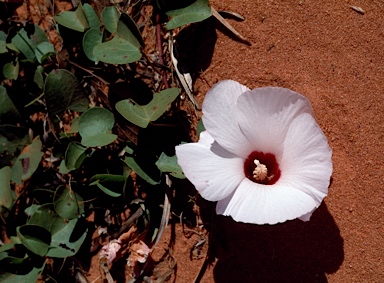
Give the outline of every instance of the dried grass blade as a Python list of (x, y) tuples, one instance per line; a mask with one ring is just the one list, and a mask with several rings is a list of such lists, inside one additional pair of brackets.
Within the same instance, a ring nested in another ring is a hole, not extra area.
[(248, 45), (252, 45), (250, 41), (249, 41), (233, 28), (213, 7), (211, 7), (212, 15), (221, 23), (234, 34)]
[(199, 104), (196, 100), (189, 86), (188, 82), (184, 76), (185, 75), (181, 74), (177, 67), (178, 62), (174, 55), (173, 50), (173, 41), (170, 37), (169, 42), (169, 48), (172, 61), (173, 64), (178, 77), (182, 85), (190, 100), (194, 105), (197, 110), (201, 110), (201, 108)]

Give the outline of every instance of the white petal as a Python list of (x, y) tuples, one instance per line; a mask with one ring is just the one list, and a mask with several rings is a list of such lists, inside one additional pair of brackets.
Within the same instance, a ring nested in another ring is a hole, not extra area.
[(236, 221), (257, 224), (274, 224), (297, 218), (313, 210), (317, 203), (307, 194), (293, 188), (282, 185), (275, 184), (270, 186), (255, 183), (246, 178), (241, 183), (234, 193), (232, 197), (230, 196), (217, 203), (216, 213), (230, 216)]
[(306, 214), (305, 214), (298, 218), (299, 219), (305, 222), (309, 221), (313, 213), (316, 209), (317, 207), (310, 212)]
[(244, 160), (229, 152), (223, 148), (211, 138), (207, 131), (203, 131), (199, 143), (192, 143), (176, 146), (176, 154), (179, 164), (183, 170), (185, 176), (189, 179), (199, 192), (203, 198), (212, 201), (216, 201), (224, 198), (236, 189), (239, 184), (245, 177), (243, 166)]
[(285, 88), (271, 87), (259, 88), (246, 92), (239, 96), (237, 104), (237, 120), (241, 129), (249, 140), (254, 146), (254, 150), (260, 151), (266, 153), (271, 153), (275, 154), (276, 158), (280, 159), (282, 152), (282, 146), (285, 136), (290, 124), (294, 118), (303, 113), (313, 113), (311, 105), (307, 98), (297, 93)]
[(252, 150), (252, 146), (241, 131), (236, 121), (236, 107), (237, 99), (241, 94), (249, 89), (237, 82), (230, 80), (225, 80), (214, 85), (211, 90), (209, 90), (205, 97), (202, 109), (203, 113), (202, 117), (205, 128), (220, 145), (229, 151), (241, 157), (246, 158)]
[(322, 131), (312, 116), (308, 114), (302, 114), (294, 120), (288, 130), (284, 144), (284, 152), (280, 164), (281, 176), (278, 182), (295, 188), (304, 192), (316, 200), (318, 206), (327, 194), (330, 181), (330, 177), (332, 173), (332, 152), (328, 144), (327, 140)]

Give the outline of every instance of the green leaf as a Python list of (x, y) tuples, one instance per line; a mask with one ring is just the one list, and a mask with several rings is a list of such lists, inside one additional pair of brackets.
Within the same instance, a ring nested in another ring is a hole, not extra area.
[(28, 249), (34, 253), (42, 257), (46, 255), (48, 251), (51, 241), (51, 233), (46, 229), (40, 226), (26, 224), (28, 225), (18, 226), (16, 230), (19, 237), (23, 245)]
[(115, 6), (108, 6), (103, 9), (101, 15), (104, 26), (111, 34), (115, 33), (117, 29), (120, 16)]
[(205, 131), (205, 127), (203, 123), (203, 122), (202, 118), (197, 124), (197, 127), (196, 128), (198, 136), (200, 136), (201, 132)]
[(152, 185), (160, 184), (159, 183), (159, 182), (154, 180), (145, 173), (137, 163), (134, 159), (133, 157), (126, 157), (124, 161), (132, 170), (136, 172), (137, 176), (138, 175), (147, 182)]
[(179, 164), (178, 164), (176, 155), (175, 155), (171, 157), (168, 156), (163, 152), (160, 156), (158, 160), (155, 164), (158, 168), (159, 170), (163, 172), (167, 172), (171, 173), (171, 175), (177, 178), (184, 179), (185, 177)]
[(19, 70), (19, 62), (17, 61), (15, 66), (13, 63), (8, 63), (4, 65), (3, 69), (3, 73), (4, 77), (11, 80), (15, 80), (18, 78)]
[[(48, 75), (45, 82), (45, 94), (44, 92), (48, 112), (51, 118), (55, 121), (57, 121), (57, 116), (61, 116), (61, 115), (66, 109), (71, 107), (72, 110), (77, 109), (74, 111), (85, 111), (84, 103), (83, 99), (86, 99), (86, 103), (88, 106), (88, 101), (85, 97), (79, 85), (76, 77), (70, 72), (64, 69), (56, 69), (51, 72)], [(78, 110), (75, 106), (81, 106)]]
[(56, 213), (61, 217), (67, 219), (73, 219), (79, 217), (84, 211), (84, 206), (82, 197), (80, 196), (72, 190), (61, 186), (57, 188), (54, 198), (54, 208)]
[(145, 45), (144, 41), (142, 37), (141, 33), (138, 28), (136, 24), (132, 18), (127, 14), (126, 13), (122, 13), (120, 19), (128, 28), (132, 33), (138, 41), (143, 48)]
[(55, 54), (55, 50), (53, 44), (52, 44), (49, 42), (42, 42), (36, 47), (35, 51), (35, 55), (38, 62), (41, 63), (48, 57)]
[(146, 128), (150, 122), (155, 121), (167, 110), (169, 106), (176, 98), (179, 94), (180, 89), (174, 88), (169, 88), (158, 93), (154, 94), (152, 101), (148, 104), (143, 106), (139, 105), (128, 99), (119, 101), (115, 106), (117, 111), (125, 118), (129, 121), (143, 128)]
[(0, 31), (0, 54), (8, 52), (7, 51), (6, 45), (6, 41), (7, 35), (2, 31)]
[(86, 3), (84, 4), (83, 5), (83, 11), (89, 24), (89, 27), (92, 29), (100, 29), (100, 24), (101, 26), (100, 20), (91, 5), (90, 5)]
[(12, 168), (11, 180), (18, 184), (22, 181), (31, 177), (38, 167), (43, 154), (42, 151), (42, 143), (38, 137), (36, 137), (31, 144), (26, 146), (21, 153), (17, 158)]
[(125, 176), (121, 175), (101, 174), (97, 174), (92, 177), (90, 181), (90, 186), (95, 185), (100, 188), (103, 192), (113, 197), (116, 197), (121, 196), (121, 193), (116, 191), (121, 191), (122, 193), (125, 184), (126, 178)]
[(42, 74), (44, 70), (42, 66), (40, 64), (35, 71), (34, 76), (34, 81), (40, 89), (43, 89), (44, 85), (44, 79)]
[(67, 11), (60, 13), (59, 14), (55, 16), (55, 19), (59, 24), (76, 31), (83, 32), (90, 27), (89, 26), (89, 25), (85, 14), (82, 7), (81, 2), (80, 4), (75, 11)]
[[(28, 134), (28, 130), (24, 128), (10, 125), (0, 125), (0, 153), (3, 154), (0, 160), (0, 164), (3, 166), (9, 165), (12, 158), (13, 159), (14, 152), (20, 151), (27, 145), (31, 142)], [(6, 158), (7, 156), (9, 160), (7, 162)]]
[(82, 138), (81, 145), (92, 147), (99, 146), (103, 146), (111, 143), (116, 140), (117, 136), (110, 133), (114, 125), (115, 121), (113, 114), (109, 110), (99, 107), (93, 107), (84, 112), (81, 117), (78, 126), (79, 132)]
[(93, 53), (97, 60), (103, 62), (111, 64), (126, 64), (134, 62), (140, 59), (142, 55), (140, 49), (140, 43), (134, 35), (120, 19), (118, 23), (117, 31), (114, 37), (109, 41), (101, 43), (95, 46)]
[(0, 206), (3, 206), (9, 209), (12, 207), (14, 201), (13, 192), (10, 186), (11, 174), (11, 167), (7, 166), (0, 169)]
[(35, 59), (35, 50), (38, 45), (43, 42), (48, 42), (48, 40), (47, 36), (43, 30), (37, 25), (35, 24), (34, 26), (35, 32), (29, 37), (27, 33), (24, 29), (24, 28), (19, 31), (12, 39), (12, 43), (19, 51), (23, 53), (26, 58), (31, 60)]
[(84, 233), (76, 241), (72, 242), (70, 240), (76, 225), (79, 219), (71, 219), (65, 225), (60, 227), (60, 229), (57, 229), (55, 233), (52, 233), (51, 247), (48, 252), (46, 256), (52, 257), (63, 258), (72, 256), (76, 254), (85, 240), (87, 233), (87, 229), (84, 229)]
[[(0, 85), (0, 121), (2, 120), (3, 116), (7, 115), (17, 116), (20, 114), (19, 113), (11, 99), (9, 97), (7, 93), (6, 88)], [(0, 145), (0, 149), (1, 149), (1, 143)], [(1, 152), (0, 153), (3, 151), (0, 150)]]
[(91, 183), (90, 185), (95, 185), (102, 191), (106, 194), (112, 197), (117, 197), (121, 196), (121, 193), (117, 193), (110, 190), (103, 185), (97, 180), (97, 181)]
[(8, 272), (0, 273), (0, 282), (5, 283), (34, 283), (38, 282), (40, 275), (44, 269), (45, 265), (45, 263), (40, 267), (33, 267), (31, 271), (29, 273), (21, 275), (10, 273)]
[(208, 0), (198, 0), (190, 5), (184, 8), (179, 9), (166, 12), (166, 13), (171, 19), (165, 26), (168, 30), (172, 29), (191, 23), (202, 21), (208, 18), (212, 15), (211, 8)]
[(82, 163), (85, 159), (87, 155), (86, 154), (86, 148), (80, 144), (75, 142), (71, 142), (70, 144), (69, 142), (65, 155), (65, 165), (67, 169), (71, 171), (71, 170), (78, 169), (81, 165)]
[(83, 38), (83, 47), (85, 55), (92, 61), (96, 62), (98, 61), (93, 52), (95, 47), (97, 44), (102, 43), (102, 34), (99, 29), (96, 29), (92, 28), (86, 32)]

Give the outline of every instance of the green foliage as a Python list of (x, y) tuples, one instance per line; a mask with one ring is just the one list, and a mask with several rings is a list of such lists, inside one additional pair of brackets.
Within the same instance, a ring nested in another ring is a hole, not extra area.
[(6, 41), (7, 35), (2, 31), (0, 31), (0, 54), (8, 52), (7, 51), (6, 45)]
[(102, 191), (106, 194), (112, 197), (117, 197), (121, 196), (123, 191), (124, 187), (127, 177), (125, 176), (120, 175), (104, 174), (97, 174), (92, 177), (90, 181), (90, 186), (95, 185)]
[(185, 177), (179, 164), (178, 164), (176, 155), (170, 157), (163, 152), (160, 156), (158, 160), (155, 164), (161, 172), (169, 173), (173, 176), (180, 179), (184, 179)]
[(36, 225), (27, 224), (22, 226), (17, 227), (17, 234), (22, 244), (29, 250), (37, 255), (41, 256), (41, 257), (45, 256), (48, 252), (51, 241), (51, 235), (49, 231), (43, 227)]
[(102, 19), (106, 30), (113, 34), (114, 33), (115, 33), (117, 29), (120, 16), (115, 6), (108, 6), (110, 7), (105, 7), (102, 12)]
[[(167, 224), (170, 204), (161, 197), (155, 212), (164, 204), (164, 210), (160, 224), (152, 222), (153, 202), (149, 206), (141, 191), (163, 193), (166, 185), (164, 175), (173, 178), (185, 178), (175, 156), (168, 156), (162, 151), (180, 142), (159, 142), (163, 134), (155, 134), (143, 142), (141, 136), (151, 135), (152, 128), (163, 129), (177, 127), (181, 124), (175, 108), (180, 91), (172, 73), (164, 77), (171, 87), (167, 88), (159, 75), (172, 67), (166, 62), (161, 67), (154, 54), (145, 54), (144, 41), (141, 35), (143, 28), (136, 25), (139, 13), (126, 14), (118, 4), (104, 8), (100, 14), (96, 13), (90, 4), (80, 4), (75, 10), (61, 13), (55, 16), (56, 28), (63, 27), (60, 34), (65, 41), (65, 34), (72, 30), (71, 36), (82, 40), (62, 46), (63, 52), (57, 52), (44, 30), (37, 24), (17, 23), (0, 32), (0, 66), (4, 81), (0, 82), (0, 221), (11, 242), (0, 247), (0, 282), (36, 282), (43, 271), (47, 259), (75, 257), (83, 244), (88, 232), (85, 219), (97, 209), (104, 215), (113, 217), (129, 209), (138, 212), (130, 216), (127, 228), (136, 225), (140, 232), (153, 231), (149, 238), (156, 242)], [(202, 20), (211, 15), (208, 1), (199, 0), (186, 7), (166, 10), (170, 20), (167, 25), (169, 29)], [(116, 99), (109, 93), (102, 97), (100, 93), (122, 79), (126, 79), (127, 85), (122, 98)], [(117, 229), (103, 220), (101, 224), (110, 230)], [(139, 1), (131, 7), (149, 5), (146, 1)], [(145, 85), (144, 89), (135, 85), (135, 80)], [(143, 24), (154, 25), (149, 19)], [(145, 89), (150, 96), (145, 97)]]
[(57, 214), (61, 217), (65, 219), (69, 219), (70, 220), (78, 217), (84, 213), (84, 206), (82, 197), (73, 191), (67, 188), (58, 187), (55, 193), (54, 200), (54, 209)]
[(210, 17), (212, 14), (209, 2), (208, 0), (197, 0), (192, 4), (184, 8), (168, 11), (166, 14), (170, 17), (170, 21), (166, 24), (166, 28), (169, 30), (191, 23), (202, 21)]
[(16, 62), (15, 65), (12, 63), (8, 63), (4, 65), (3, 69), (3, 73), (4, 77), (9, 79), (11, 80), (15, 80), (18, 78), (19, 70), (19, 62)]
[(71, 109), (77, 111), (85, 111), (88, 106), (88, 99), (84, 95), (80, 87), (79, 86), (77, 78), (73, 74), (68, 71), (64, 69), (56, 69), (49, 73), (45, 81), (45, 91), (44, 93), (48, 111), (48, 113), (54, 121), (67, 109)]
[(84, 4), (83, 4), (82, 8), (89, 25), (90, 29), (99, 29), (101, 24), (99, 17), (97, 15), (93, 9), (92, 6), (86, 3)]
[(26, 146), (21, 153), (17, 158), (12, 167), (12, 178), (11, 176), (12, 181), (18, 184), (21, 184), (21, 182), (31, 177), (36, 170), (39, 165), (42, 155), (42, 143), (38, 137), (33, 140), (31, 144)]
[(38, 50), (38, 47), (41, 43), (46, 42), (48, 43), (48, 38), (44, 31), (37, 25), (34, 25), (34, 32), (32, 35), (28, 35), (27, 30), (26, 32), (24, 28), (19, 31), (12, 39), (12, 43), (14, 47), (18, 50), (28, 59), (32, 60), (36, 59), (36, 52), (42, 52)]
[(179, 94), (180, 90), (176, 88), (171, 88), (162, 91), (158, 93), (154, 94), (152, 101), (146, 105), (142, 106), (137, 104), (133, 101), (129, 99), (124, 100), (120, 101), (116, 104), (116, 109), (124, 118), (142, 128), (146, 128), (150, 122), (155, 121), (162, 116), (164, 112), (168, 109), (169, 105), (174, 101)]
[(18, 115), (18, 111), (15, 106), (11, 99), (8, 96), (6, 88), (0, 85), (0, 121), (5, 116), (13, 116)]
[[(55, 15), (55, 19), (59, 24), (76, 31), (83, 32), (90, 27), (89, 26), (89, 25), (81, 3), (80, 4), (75, 11), (66, 11), (61, 13), (56, 16)], [(88, 7), (87, 10), (89, 10)]]
[(70, 144), (69, 142), (65, 155), (65, 159), (64, 159), (62, 164), (63, 168), (60, 168), (60, 172), (65, 174), (80, 167), (84, 160), (87, 156), (86, 151), (86, 147), (85, 147), (80, 144), (75, 142), (71, 142)]
[(14, 196), (10, 186), (11, 174), (11, 168), (8, 166), (6, 166), (0, 169), (0, 212), (2, 206), (8, 209), (12, 207), (14, 199)]
[(123, 21), (119, 20), (117, 25), (117, 29), (115, 34), (113, 38), (109, 41), (100, 43), (94, 47), (93, 53), (97, 60), (107, 63), (112, 64), (126, 64), (134, 62), (141, 58), (140, 43), (134, 35), (128, 28)]
[(108, 110), (100, 107), (95, 107), (89, 109), (81, 116), (78, 127), (82, 139), (81, 143), (85, 146), (91, 147), (108, 145), (109, 144), (116, 140), (117, 136), (110, 133), (114, 125), (115, 121), (113, 114)]
[(83, 38), (83, 46), (85, 55), (91, 60), (95, 62), (98, 62), (98, 60), (93, 53), (95, 46), (102, 42), (103, 35), (102, 32), (100, 32), (99, 28), (90, 28), (85, 34)]

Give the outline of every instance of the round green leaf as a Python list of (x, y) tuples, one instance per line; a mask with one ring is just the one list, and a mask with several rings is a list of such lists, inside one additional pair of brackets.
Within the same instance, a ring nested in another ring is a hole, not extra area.
[(2, 31), (0, 31), (0, 54), (5, 53), (7, 52), (6, 43), (7, 34), (6, 34)]
[(108, 110), (103, 108), (98, 107), (94, 107), (89, 109), (83, 113), (80, 119), (78, 127), (82, 139), (81, 143), (85, 146), (103, 146), (108, 144), (114, 141), (118, 137), (110, 133), (114, 125), (115, 121), (113, 114)]
[(103, 62), (111, 64), (126, 64), (134, 62), (141, 58), (140, 43), (134, 35), (122, 21), (118, 21), (117, 31), (114, 37), (109, 41), (101, 43), (95, 46), (93, 53), (97, 60)]
[(18, 78), (19, 70), (19, 61), (18, 63), (17, 61), (15, 66), (13, 63), (8, 63), (4, 65), (3, 69), (3, 73), (4, 77), (11, 80), (15, 80)]
[(84, 4), (83, 5), (83, 10), (90, 27), (91, 28), (100, 29), (100, 21), (96, 13), (92, 7), (92, 6), (86, 3)]
[(67, 11), (60, 13), (59, 14), (55, 16), (55, 20), (60, 24), (70, 29), (77, 30), (75, 31), (83, 32), (90, 27), (89, 26), (89, 25), (85, 15), (81, 4), (80, 4), (75, 11)]
[(80, 144), (73, 142), (71, 142), (68, 146), (65, 155), (65, 165), (68, 170), (73, 170), (79, 168), (82, 163), (86, 157), (86, 148)]
[(103, 9), (101, 16), (102, 16), (102, 20), (106, 29), (111, 33), (115, 33), (117, 29), (119, 18), (120, 16), (115, 6), (108, 6)]
[(117, 111), (125, 118), (129, 121), (139, 126), (139, 127), (146, 128), (151, 121), (155, 121), (167, 110), (169, 106), (176, 98), (179, 94), (180, 89), (174, 88), (170, 88), (155, 94), (149, 104), (143, 106), (136, 104), (132, 101), (128, 99), (119, 101), (115, 106)]
[(11, 168), (8, 166), (6, 166), (0, 169), (0, 207), (3, 206), (9, 209), (10, 209), (13, 204), (14, 196), (13, 198), (13, 193), (10, 186), (11, 174)]
[(73, 219), (79, 217), (84, 211), (84, 206), (82, 197), (73, 191), (68, 188), (59, 187), (56, 191), (54, 199), (54, 208), (56, 213), (61, 217), (67, 219)]
[[(120, 196), (125, 184), (126, 178), (125, 176), (121, 175), (101, 174), (97, 174), (92, 177), (90, 181), (90, 185), (95, 185), (99, 188), (105, 193), (113, 197), (117, 197)], [(121, 192), (117, 192), (117, 191), (121, 191)]]
[(57, 121), (57, 116), (61, 116), (62, 113), (68, 108), (74, 111), (78, 111), (80, 112), (85, 111), (88, 107), (88, 100), (83, 93), (79, 85), (76, 77), (70, 72), (64, 69), (56, 69), (49, 73), (45, 82), (45, 91), (44, 93), (48, 112), (51, 118), (55, 121)]
[(38, 45), (43, 42), (48, 42), (48, 38), (44, 31), (37, 25), (35, 23), (34, 28), (35, 30), (33, 35), (28, 35), (28, 33), (23, 29), (22, 29), (12, 38), (12, 42), (13, 46), (17, 48), (20, 52), (22, 52), (27, 59), (35, 59), (35, 50)]
[(92, 28), (86, 32), (83, 38), (83, 47), (85, 55), (91, 60), (96, 62), (98, 61), (94, 55), (93, 52), (94, 48), (97, 44), (102, 43), (102, 34), (99, 29)]
[[(72, 256), (76, 254), (80, 248), (85, 239), (87, 234), (87, 230), (84, 226), (80, 227), (80, 233), (83, 232), (79, 238), (72, 242), (71, 236), (76, 228), (76, 224), (78, 223), (79, 219), (71, 219), (64, 225), (60, 225), (59, 229), (55, 229), (55, 232), (52, 232), (52, 237), (51, 246), (47, 256), (52, 257), (64, 258)], [(60, 220), (63, 222), (63, 219)]]
[(43, 89), (44, 85), (44, 81), (43, 74), (42, 74), (44, 69), (43, 68), (40, 64), (35, 71), (34, 76), (34, 81), (40, 89)]
[(168, 156), (163, 152), (160, 156), (158, 160), (155, 164), (158, 168), (159, 170), (163, 172), (167, 172), (171, 173), (171, 175), (177, 178), (184, 179), (185, 177), (179, 164), (178, 165), (176, 154), (171, 157)]
[(55, 50), (53, 44), (52, 44), (49, 42), (42, 42), (36, 47), (35, 52), (36, 59), (37, 59), (39, 63), (42, 63), (45, 59), (51, 55), (55, 54)]
[[(0, 121), (3, 116), (7, 116), (11, 114), (13, 115), (11, 116), (17, 116), (19, 112), (18, 111), (11, 99), (10, 99), (6, 89), (4, 86), (0, 85)], [(5, 151), (3, 150), (1, 150), (2, 148), (2, 143), (0, 143), (0, 151), (1, 152)], [(5, 131), (8, 132), (9, 132), (9, 130)], [(8, 149), (5, 148), (5, 150), (8, 150)]]
[(24, 147), (24, 148), (12, 167), (12, 181), (13, 181), (19, 184), (23, 181), (31, 177), (38, 167), (43, 154), (41, 150), (42, 150), (42, 143), (38, 137), (36, 137), (31, 144)]
[(198, 0), (190, 5), (184, 8), (179, 9), (166, 12), (166, 13), (171, 19), (165, 26), (168, 30), (172, 29), (191, 23), (202, 21), (206, 19), (212, 15), (211, 8), (208, 0)]
[(51, 117), (59, 116), (66, 110), (72, 99), (72, 97), (78, 85), (78, 80), (73, 74), (68, 71), (64, 69), (57, 69), (49, 73), (46, 79), (45, 84), (45, 98), (48, 111)]
[(28, 225), (18, 226), (16, 230), (19, 237), (23, 245), (28, 249), (34, 253), (40, 256), (45, 256), (48, 252), (49, 247), (51, 242), (51, 233), (46, 229), (40, 226), (36, 225), (32, 225), (26, 224)]
[(101, 133), (90, 136), (83, 137), (81, 143), (85, 146), (91, 147), (104, 146), (109, 144), (113, 142), (117, 139), (117, 135), (108, 133)]

